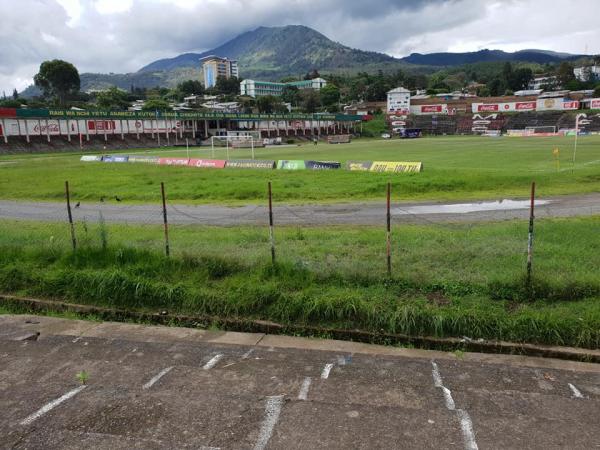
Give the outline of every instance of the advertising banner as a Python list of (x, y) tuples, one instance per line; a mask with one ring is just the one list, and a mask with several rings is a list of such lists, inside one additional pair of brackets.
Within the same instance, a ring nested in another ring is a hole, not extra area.
[(410, 107), (410, 113), (418, 115), (441, 114), (448, 114), (448, 104), (432, 104), (430, 105), (414, 105)]
[(562, 109), (567, 110), (575, 110), (579, 109), (579, 101), (564, 101), (562, 105)]
[(309, 160), (311, 161), (305, 161), (305, 165), (307, 169), (314, 170), (324, 170), (341, 169), (341, 163), (333, 161), (315, 161)]
[(279, 160), (277, 163), (277, 169), (284, 170), (301, 170), (306, 169), (305, 161), (303, 160)]
[(159, 162), (159, 157), (157, 156), (134, 155), (133, 155), (129, 157), (129, 162), (132, 163), (139, 163), (154, 164), (158, 164)]
[(370, 170), (373, 163), (369, 161), (347, 161), (346, 166), (347, 170), (354, 171), (368, 171)]
[(85, 155), (80, 158), (80, 161), (89, 162), (93, 162), (102, 161), (102, 156), (96, 155)]
[(185, 158), (159, 158), (158, 163), (160, 165), (170, 165), (183, 166), (187, 166), (189, 162), (189, 159)]
[(537, 100), (537, 110), (543, 111), (544, 110), (574, 110), (579, 109), (580, 105), (578, 101), (568, 101), (563, 98), (550, 98), (546, 99), (541, 99)]
[(600, 98), (594, 98), (596, 99), (591, 99), (590, 104), (590, 108), (593, 109), (600, 109)]
[(102, 157), (102, 161), (110, 163), (124, 163), (128, 162), (128, 156), (124, 155), (107, 155)]
[(8, 108), (0, 107), (0, 117), (16, 117), (16, 108)]
[(225, 160), (215, 160), (195, 159), (189, 159), (188, 165), (192, 167), (203, 168), (221, 168), (219, 169), (225, 168), (226, 162)]
[(227, 161), (225, 167), (228, 168), (238, 168), (261, 169), (274, 169), (277, 163), (273, 160), (231, 160)]
[(423, 168), (422, 162), (400, 162), (378, 161), (374, 161), (370, 169), (371, 172), (393, 172), (397, 173), (406, 172), (421, 172)]

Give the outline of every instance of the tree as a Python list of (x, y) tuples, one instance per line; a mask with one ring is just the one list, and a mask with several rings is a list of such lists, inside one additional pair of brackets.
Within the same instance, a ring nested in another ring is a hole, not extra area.
[(129, 106), (128, 95), (125, 91), (113, 86), (109, 89), (105, 91), (99, 92), (96, 97), (96, 103), (98, 107), (102, 109), (115, 110), (121, 110), (125, 109)]
[(282, 92), (281, 98), (283, 102), (289, 103), (293, 106), (297, 106), (300, 102), (301, 98), (299, 90), (296, 86), (285, 85)]
[(491, 96), (499, 96), (503, 95), (507, 88), (506, 82), (502, 79), (498, 77), (492, 79), (487, 85), (488, 88)]
[(172, 110), (172, 109), (168, 102), (159, 98), (153, 98), (148, 100), (147, 100), (142, 108), (145, 111), (168, 111)]
[(320, 98), (319, 94), (315, 91), (311, 89), (307, 89), (302, 91), (301, 95), (302, 99), (302, 109), (307, 113), (315, 113), (320, 105)]
[(15, 88), (12, 95), (13, 99), (16, 100), (20, 97), (19, 96), (17, 89)]
[(39, 72), (34, 77), (35, 86), (41, 89), (46, 97), (53, 97), (60, 105), (64, 105), (66, 99), (68, 95), (76, 94), (80, 89), (80, 79), (79, 74), (75, 66), (68, 62), (60, 60), (44, 61), (40, 67)]
[(573, 65), (568, 62), (564, 61), (559, 65), (557, 72), (557, 77), (561, 85), (563, 88), (566, 84), (575, 79), (573, 69), (574, 71)]
[(335, 105), (337, 106), (340, 100), (340, 92), (336, 85), (330, 84), (325, 85), (320, 91), (320, 98), (321, 102), (324, 106), (329, 107)]
[(15, 108), (19, 108), (23, 102), (20, 100), (16, 100), (11, 98), (7, 98), (7, 99), (0, 100), (0, 107)]
[(529, 83), (533, 78), (533, 71), (529, 68), (519, 68), (511, 73), (510, 77), (506, 81), (509, 87), (514, 91), (526, 89)]
[(218, 76), (216, 82), (215, 89), (218, 94), (227, 95), (239, 95), (240, 91), (240, 80), (236, 77), (232, 77), (228, 78), (223, 76)]
[(594, 92), (594, 97), (600, 97), (600, 83), (596, 85)]
[(204, 86), (200, 81), (196, 80), (187, 80), (182, 82), (177, 85), (177, 89), (187, 96), (192, 95), (204, 95)]
[(256, 105), (260, 113), (264, 113), (269, 114), (279, 109), (280, 110), (279, 106), (281, 103), (277, 98), (271, 95), (263, 96), (258, 97), (256, 101)]
[(313, 69), (313, 70), (309, 72), (304, 76), (304, 80), (311, 80), (316, 78), (320, 78), (320, 76), (319, 72), (315, 69)]

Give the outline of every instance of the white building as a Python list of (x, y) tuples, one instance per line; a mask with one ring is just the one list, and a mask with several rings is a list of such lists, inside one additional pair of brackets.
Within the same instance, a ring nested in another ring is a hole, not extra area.
[(316, 79), (290, 82), (286, 83), (272, 82), (252, 80), (243, 80), (240, 84), (240, 94), (244, 96), (257, 97), (269, 95), (276, 96), (282, 95), (284, 88), (288, 86), (292, 86), (298, 88), (299, 90), (310, 89), (319, 90), (326, 86), (327, 82), (321, 78), (314, 78)]
[(557, 76), (544, 76), (542, 77), (537, 77), (532, 80), (528, 84), (528, 90), (536, 90), (543, 89), (543, 87), (549, 87), (552, 89), (559, 87), (559, 82)]
[(592, 80), (596, 80), (600, 79), (600, 66), (593, 65), (595, 66), (585, 66), (574, 68), (574, 74), (576, 79), (583, 82)]
[(404, 114), (408, 114), (410, 110), (410, 98), (411, 96), (410, 91), (402, 87), (398, 87), (387, 92), (387, 113), (396, 112)]

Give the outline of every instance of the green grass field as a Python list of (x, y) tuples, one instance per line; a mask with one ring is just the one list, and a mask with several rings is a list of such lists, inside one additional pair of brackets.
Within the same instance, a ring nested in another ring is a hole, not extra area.
[[(536, 234), (533, 289), (528, 290), (524, 283), (527, 224), (522, 221), (471, 225), (403, 225), (393, 232), (393, 276), (386, 277), (384, 231), (375, 227), (324, 227), (314, 228), (278, 227), (276, 231), (278, 264), (271, 266), (267, 230), (263, 228), (178, 226), (171, 229), (172, 258), (163, 257), (161, 226), (77, 225), (80, 247), (76, 254), (70, 249), (69, 230), (63, 223), (0, 222), (0, 287), (3, 292), (148, 312), (166, 309), (174, 313), (274, 320), (284, 324), (306, 325), (416, 335), (457, 336), (600, 348), (600, 217), (574, 219), (539, 220)], [(102, 249), (103, 238), (108, 246)]]
[[(326, 145), (256, 149), (256, 159), (359, 160), (423, 161), (425, 170), (418, 174), (385, 174), (350, 172), (344, 170), (321, 172), (306, 171), (222, 170), (125, 164), (85, 163), (79, 161), (80, 155), (71, 154), (0, 156), (0, 198), (62, 201), (64, 181), (69, 179), (74, 199), (97, 202), (100, 197), (118, 196), (129, 202), (158, 202), (160, 181), (165, 181), (170, 201), (193, 203), (225, 203), (229, 204), (264, 202), (267, 181), (272, 180), (275, 199), (291, 203), (314, 202), (332, 202), (382, 199), (387, 181), (394, 183), (394, 198), (401, 200), (477, 199), (527, 196), (531, 181), (536, 180), (540, 196), (600, 192), (600, 136), (580, 137), (575, 167), (571, 165), (574, 137), (520, 138), (458, 137), (454, 136), (408, 140), (359, 140), (347, 145)], [(142, 153), (172, 156), (186, 156), (186, 150), (162, 149)], [(190, 153), (191, 157), (211, 158), (211, 150), (194, 148)], [(250, 149), (232, 150), (232, 158), (250, 158)], [(557, 172), (552, 150), (559, 147), (561, 154), (561, 170)], [(217, 158), (225, 159), (225, 149), (217, 150)]]

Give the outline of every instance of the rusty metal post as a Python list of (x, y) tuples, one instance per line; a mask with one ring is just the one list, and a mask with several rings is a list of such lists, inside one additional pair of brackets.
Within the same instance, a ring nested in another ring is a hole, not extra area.
[(386, 205), (387, 209), (386, 220), (387, 224), (386, 243), (387, 247), (386, 251), (387, 261), (387, 273), (390, 278), (392, 273), (391, 260), (391, 184), (392, 183), (388, 182), (387, 187), (387, 200)]
[(165, 193), (164, 182), (161, 182), (162, 207), (163, 209), (164, 230), (165, 242), (165, 253), (168, 258), (170, 255), (169, 237), (168, 228), (167, 212), (166, 205), (166, 198)]
[(70, 196), (69, 185), (68, 181), (65, 181), (65, 190), (67, 206), (68, 218), (70, 226), (70, 231), (72, 243), (73, 250), (75, 251), (77, 247), (75, 231), (72, 215), (70, 200)]
[(529, 229), (528, 236), (527, 259), (527, 285), (530, 286), (531, 284), (532, 270), (533, 245), (534, 229), (534, 217), (535, 195), (535, 182), (532, 182), (531, 188), (530, 207)]
[(268, 194), (269, 216), (269, 235), (271, 248), (271, 252), (272, 264), (275, 264), (275, 252), (274, 229), (273, 217), (272, 198), (272, 186), (270, 180), (268, 183)]

